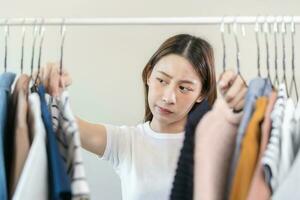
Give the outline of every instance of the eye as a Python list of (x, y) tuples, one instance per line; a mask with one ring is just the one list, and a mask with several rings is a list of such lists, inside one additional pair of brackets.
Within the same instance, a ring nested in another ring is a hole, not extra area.
[(187, 87), (181, 86), (179, 86), (179, 88), (182, 93), (186, 93), (190, 91), (192, 91), (192, 89)]
[(167, 84), (166, 81), (165, 81), (162, 79), (157, 77), (156, 80), (157, 78), (158, 82), (160, 82), (162, 84), (166, 85)]

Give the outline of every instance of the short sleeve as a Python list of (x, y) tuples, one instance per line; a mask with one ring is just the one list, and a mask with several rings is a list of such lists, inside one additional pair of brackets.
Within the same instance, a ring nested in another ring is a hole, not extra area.
[(118, 169), (125, 161), (129, 161), (131, 157), (131, 136), (132, 138), (131, 128), (127, 126), (117, 126), (106, 124), (102, 124), (105, 126), (107, 135), (107, 143), (103, 156), (100, 156), (101, 159), (109, 161), (115, 169)]

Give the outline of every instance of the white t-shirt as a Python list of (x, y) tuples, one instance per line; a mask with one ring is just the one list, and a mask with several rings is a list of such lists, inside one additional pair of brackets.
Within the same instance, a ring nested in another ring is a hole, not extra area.
[(148, 122), (134, 126), (119, 126), (105, 125), (107, 132), (107, 145), (102, 159), (107, 160), (111, 163), (119, 176), (121, 180), (122, 194), (122, 200), (165, 200), (169, 199), (171, 189), (177, 166), (178, 157), (183, 143), (184, 136), (184, 132), (174, 134), (153, 132)]

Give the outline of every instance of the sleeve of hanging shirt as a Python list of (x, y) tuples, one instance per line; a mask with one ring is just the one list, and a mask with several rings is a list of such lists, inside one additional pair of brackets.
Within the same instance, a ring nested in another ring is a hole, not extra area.
[(131, 159), (131, 145), (132, 141), (131, 139), (132, 133), (131, 134), (132, 128), (126, 126), (117, 126), (106, 124), (102, 124), (104, 125), (106, 129), (107, 141), (104, 153), (101, 159), (109, 161), (116, 170), (126, 161), (130, 161)]

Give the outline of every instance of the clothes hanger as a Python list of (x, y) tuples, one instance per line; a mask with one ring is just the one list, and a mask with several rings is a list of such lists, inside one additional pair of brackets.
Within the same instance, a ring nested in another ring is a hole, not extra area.
[(297, 103), (299, 99), (298, 98), (298, 89), (297, 84), (295, 78), (295, 41), (294, 43), (295, 28), (294, 17), (292, 17), (291, 22), (291, 33), (290, 31), (291, 37), (291, 55), (292, 53), (291, 61), (292, 73), (292, 77), (289, 93), (291, 97), (293, 89), (294, 87), (296, 98)]
[(277, 41), (278, 29), (278, 25), (277, 18), (275, 18), (273, 26), (274, 42), (274, 58), (275, 74), (275, 78), (273, 82), (275, 87), (278, 88), (279, 84), (278, 69), (278, 45)]
[(288, 83), (287, 85), (286, 70), (286, 45), (285, 41), (286, 31), (286, 25), (284, 19), (284, 17), (282, 17), (281, 31), (282, 45), (282, 54), (283, 54), (282, 58), (283, 74), (282, 81), (285, 85), (287, 97), (289, 97), (289, 94), (287, 89)]
[(37, 74), (35, 78), (34, 83), (31, 89), (32, 92), (36, 92), (38, 89), (38, 87), (41, 81), (40, 78), (40, 71), (41, 61), (42, 49), (44, 38), (45, 27), (44, 24), (44, 19), (42, 19), (42, 20), (39, 27), (39, 31), (40, 39), (39, 48), (38, 65), (38, 69)]
[(60, 48), (61, 46), (60, 57), (60, 76), (62, 76), (63, 60), (63, 56), (64, 44), (66, 32), (65, 19), (62, 19), (61, 30), (60, 29), (61, 37), (61, 43)]
[(265, 41), (266, 53), (266, 59), (267, 73), (267, 77), (273, 86), (270, 73), (270, 61), (269, 46), (269, 24), (267, 20), (267, 18), (265, 18), (264, 27), (264, 37)]
[(31, 63), (31, 70), (30, 74), (33, 81), (33, 72), (34, 60), (35, 50), (35, 46), (37, 38), (38, 30), (37, 24), (37, 20), (35, 18), (33, 33), (33, 41), (32, 48)]
[(255, 34), (257, 49), (257, 63), (258, 77), (261, 77), (261, 72), (260, 59), (261, 61), (260, 56), (260, 49), (259, 34), (261, 31), (261, 26), (258, 21), (258, 17), (259, 19), (258, 15), (256, 18), (255, 29)]
[(5, 26), (4, 33), (5, 31), (5, 49), (4, 54), (5, 52), (4, 59), (4, 72), (7, 72), (7, 57), (8, 45), (9, 29), (8, 19), (6, 19), (5, 22), (6, 25)]
[(23, 21), (22, 34), (22, 38), (21, 53), (21, 60), (20, 64), (21, 68), (21, 74), (23, 74), (24, 58), (24, 46), (25, 40), (26, 26), (23, 24), (25, 24), (25, 20), (26, 20), (24, 17)]
[[(236, 48), (236, 60), (237, 70), (237, 74), (240, 75), (243, 80), (245, 80), (242, 75), (241, 73), (240, 66), (240, 51), (238, 38), (237, 33), (237, 26), (238, 26), (237, 22), (237, 18), (235, 17), (233, 25), (233, 29), (235, 42)], [(241, 25), (242, 35), (243, 36), (245, 36), (245, 30), (244, 25)]]
[(223, 73), (225, 72), (226, 68), (226, 48), (225, 37), (224, 33), (225, 29), (224, 16), (222, 18), (222, 22), (220, 28), (222, 42), (223, 52)]

